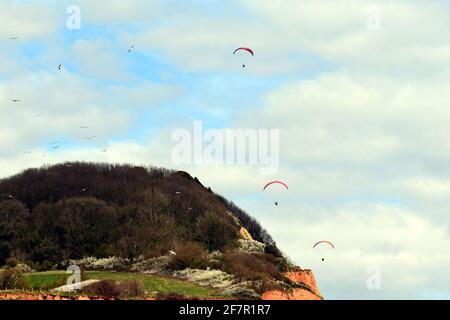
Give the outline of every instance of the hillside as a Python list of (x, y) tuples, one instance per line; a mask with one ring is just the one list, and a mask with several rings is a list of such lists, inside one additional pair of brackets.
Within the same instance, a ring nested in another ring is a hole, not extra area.
[(216, 280), (205, 280), (212, 270), (217, 270), (213, 278), (222, 277), (237, 289), (236, 283), (246, 283), (246, 288), (260, 294), (270, 290), (285, 290), (297, 286), (284, 274), (295, 269), (282, 254), (271, 237), (256, 220), (185, 172), (177, 172), (164, 169), (119, 165), (80, 163), (67, 163), (59, 165), (29, 170), (0, 181), (0, 266), (13, 261), (27, 265), (37, 271), (62, 270), (75, 263), (85, 269), (108, 269), (168, 274), (205, 285), (209, 285)]

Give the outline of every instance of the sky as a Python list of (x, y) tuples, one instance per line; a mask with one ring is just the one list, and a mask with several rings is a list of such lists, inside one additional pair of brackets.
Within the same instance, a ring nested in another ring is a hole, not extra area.
[[(270, 232), (280, 248), (299, 266), (313, 270), (322, 294), (328, 299), (450, 299), (450, 236), (449, 232), (450, 190), (450, 36), (450, 2), (443, 0), (366, 1), (288, 0), (261, 1), (253, 0), (108, 0), (9, 0), (0, 3), (0, 161), (0, 177), (7, 177), (29, 168), (69, 161), (88, 161), (160, 166), (189, 172), (215, 191), (232, 200), (257, 219)], [(180, 164), (173, 160), (173, 132), (183, 129), (193, 132), (194, 122), (201, 122), (205, 129), (228, 129), (279, 130), (279, 170), (272, 175), (262, 174), (260, 164)], [(262, 187), (270, 180), (284, 180), (289, 186), (289, 191), (276, 185), (263, 192)], [(318, 240), (330, 240), (336, 245), (334, 250), (326, 246), (312, 247)], [(245, 52), (232, 53), (237, 47), (251, 47), (255, 52), (254, 57)], [(375, 278), (378, 286), (368, 285)]]

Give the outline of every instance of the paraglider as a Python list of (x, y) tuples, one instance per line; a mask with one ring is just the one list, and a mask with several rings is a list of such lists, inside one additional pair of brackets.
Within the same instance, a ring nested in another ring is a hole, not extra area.
[[(326, 244), (330, 245), (334, 250), (335, 248), (335, 247), (333, 243), (329, 241), (323, 240), (325, 241), (320, 241), (316, 243), (313, 247), (313, 249), (322, 244)], [(322, 261), (325, 261), (324, 257), (323, 259), (322, 257)]]
[(245, 51), (249, 52), (253, 57), (254, 55), (254, 51), (250, 48), (245, 47), (241, 47), (237, 49), (236, 49), (233, 54), (235, 54), (239, 51)]
[[(264, 186), (263, 191), (264, 191), (270, 186), (275, 184), (279, 184), (283, 186), (287, 190), (289, 189), (288, 185), (282, 181), (272, 181), (268, 183)], [(275, 206), (279, 207), (279, 204), (276, 200), (275, 205)]]
[(335, 248), (335, 247), (333, 243), (329, 241), (327, 241), (323, 240), (325, 241), (320, 241), (316, 243), (313, 247), (314, 248), (316, 248), (318, 245), (323, 244), (329, 244), (334, 250)]
[[(240, 51), (245, 51), (249, 53), (253, 56), (255, 55), (254, 51), (250, 48), (246, 47), (239, 47), (241, 48), (237, 48), (233, 53), (233, 55), (237, 55), (235, 54)], [(243, 68), (247, 67), (245, 66), (247, 65), (243, 64)]]
[(268, 183), (264, 186), (263, 190), (265, 190), (270, 186), (275, 184), (279, 184), (283, 186), (288, 190), (289, 188), (287, 184), (282, 181), (272, 181)]

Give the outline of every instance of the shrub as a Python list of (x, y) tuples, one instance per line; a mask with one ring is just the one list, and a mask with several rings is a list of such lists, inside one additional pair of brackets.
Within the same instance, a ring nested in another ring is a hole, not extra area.
[(210, 287), (215, 288), (227, 288), (232, 286), (235, 282), (233, 276), (224, 272), (220, 270), (215, 270), (211, 269), (207, 270), (189, 269), (184, 269), (186, 270), (179, 271), (174, 274), (176, 276), (189, 281), (190, 282), (198, 284), (202, 286)]
[(6, 267), (9, 268), (13, 268), (17, 267), (20, 263), (20, 262), (17, 258), (13, 257), (10, 257), (6, 259), (5, 264), (6, 262)]
[(195, 269), (206, 269), (208, 266), (207, 252), (201, 244), (192, 242), (187, 243), (178, 245), (175, 250), (176, 254), (170, 262), (168, 267), (173, 270), (183, 270), (188, 268)]
[(11, 269), (6, 269), (2, 270), (4, 271), (0, 271), (0, 290), (13, 289), (21, 289), (25, 288), (25, 282), (23, 278), (23, 276), (21, 272), (15, 269)]
[(136, 280), (133, 280), (129, 281), (123, 281), (118, 284), (120, 293), (120, 297), (127, 298), (141, 298), (145, 296), (145, 290), (143, 285), (142, 282)]
[(284, 280), (284, 276), (282, 274), (277, 268), (277, 260), (275, 257), (265, 254), (230, 253), (229, 253), (224, 256), (224, 267), (226, 271), (234, 275), (241, 280), (267, 280), (271, 278), (279, 280)]
[(143, 297), (145, 294), (144, 288), (141, 282), (135, 280), (129, 281), (124, 281), (118, 282), (110, 280), (103, 280), (98, 282), (97, 282), (83, 288), (83, 293), (86, 294), (106, 297), (113, 298), (132, 298)]
[(238, 246), (238, 251), (245, 253), (264, 253), (265, 249), (265, 244), (259, 242), (254, 240), (239, 239), (238, 242), (239, 248)]
[(101, 259), (98, 259), (94, 257), (85, 257), (84, 259), (69, 262), (72, 264), (74, 264), (89, 270), (126, 270), (127, 268), (126, 261), (120, 258), (114, 257), (105, 258)]
[(116, 282), (111, 280), (104, 280), (97, 282), (87, 286), (83, 288), (83, 293), (93, 295), (106, 297), (117, 298), (119, 297), (120, 293)]
[(148, 259), (141, 259), (132, 265), (131, 270), (131, 271), (146, 272), (162, 273), (166, 271), (172, 258), (171, 256), (167, 255), (164, 256), (156, 257)]
[(279, 250), (277, 246), (273, 244), (269, 245), (266, 245), (265, 249), (264, 250), (265, 253), (271, 255), (275, 257), (281, 258), (283, 257), (283, 253)]
[(232, 240), (236, 238), (236, 230), (229, 220), (218, 216), (211, 212), (206, 212), (205, 215), (198, 218), (196, 223), (196, 227), (198, 238), (207, 245), (209, 250), (218, 250), (222, 249)]
[(39, 271), (48, 271), (54, 269), (54, 264), (51, 262), (47, 260), (45, 260), (41, 262), (36, 262), (32, 263), (32, 269)]

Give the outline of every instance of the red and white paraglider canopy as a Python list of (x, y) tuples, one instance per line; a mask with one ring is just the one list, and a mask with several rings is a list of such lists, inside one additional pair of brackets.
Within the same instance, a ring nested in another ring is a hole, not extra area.
[(245, 51), (249, 52), (253, 57), (255, 55), (254, 51), (250, 48), (246, 47), (241, 47), (237, 49), (236, 49), (233, 54), (235, 54), (240, 51)]

